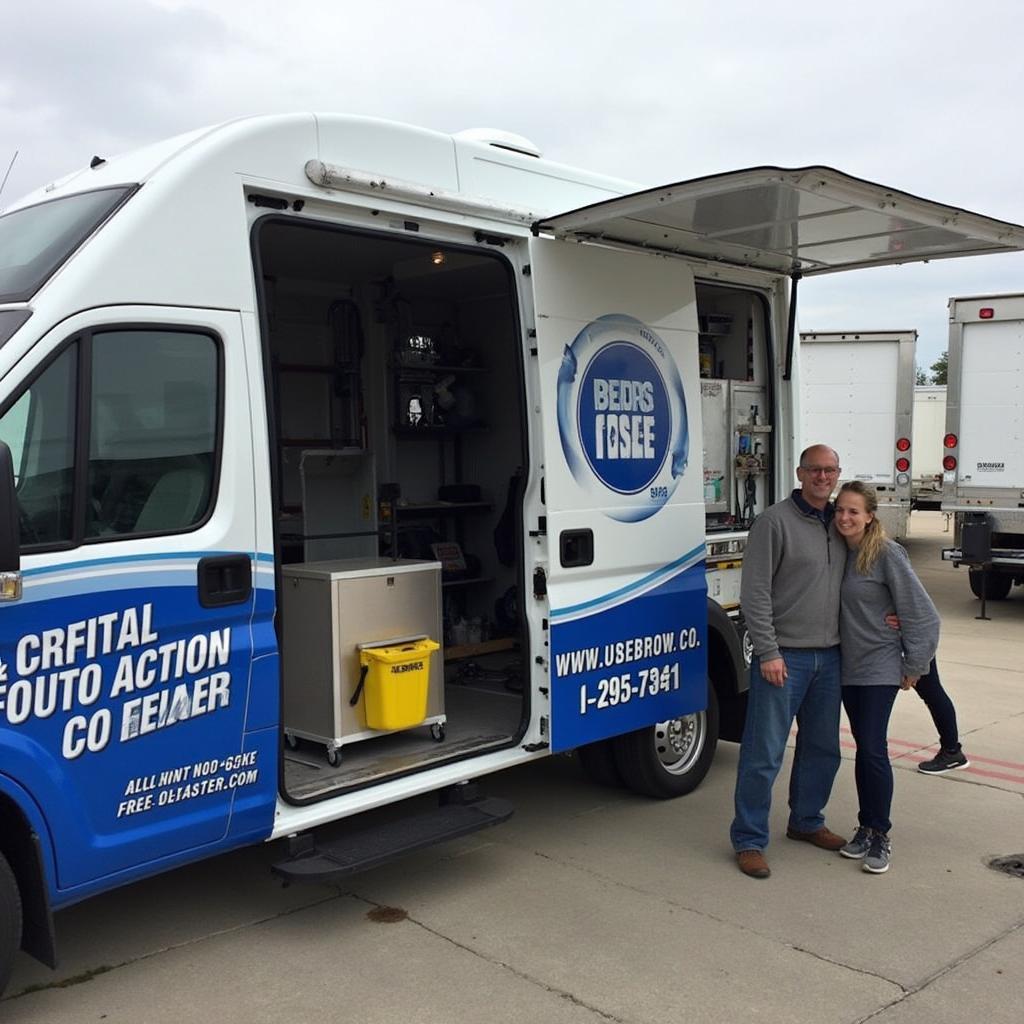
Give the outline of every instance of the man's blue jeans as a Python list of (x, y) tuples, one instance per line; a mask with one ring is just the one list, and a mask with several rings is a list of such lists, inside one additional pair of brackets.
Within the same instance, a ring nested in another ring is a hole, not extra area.
[(751, 680), (745, 726), (741, 745), (735, 795), (735, 817), (729, 834), (735, 851), (766, 848), (769, 838), (769, 816), (773, 783), (779, 773), (794, 717), (799, 729), (789, 785), (789, 828), (801, 832), (813, 832), (824, 824), (823, 810), (828, 801), (840, 762), (839, 727), (841, 698), (840, 679), (840, 650), (838, 646), (824, 649), (785, 648), (781, 652), (787, 666), (787, 678), (782, 688), (770, 685), (762, 678), (756, 656), (751, 668)]

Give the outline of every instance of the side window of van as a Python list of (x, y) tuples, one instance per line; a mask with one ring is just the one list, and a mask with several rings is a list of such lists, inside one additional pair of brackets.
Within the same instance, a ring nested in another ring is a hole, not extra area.
[[(184, 531), (196, 526), (206, 517), (212, 500), (218, 430), (220, 360), (216, 340), (199, 332), (133, 329), (85, 333), (43, 369), (0, 417), (0, 438), (12, 449), (22, 547), (35, 547)], [(86, 422), (89, 426), (87, 465), (78, 469), (78, 480), (85, 479), (84, 522), (75, 519), (76, 450)], [(79, 365), (88, 376), (88, 418), (78, 415)]]
[(10, 447), (13, 458), (22, 545), (66, 543), (73, 537), (73, 480), (74, 476), (77, 345), (72, 345), (38, 375), (0, 419), (0, 438)]
[(88, 462), (85, 536), (90, 539), (185, 530), (205, 518), (213, 492), (218, 404), (218, 356), (215, 342), (208, 335), (178, 331), (120, 330), (93, 334), (90, 383), (91, 427)]

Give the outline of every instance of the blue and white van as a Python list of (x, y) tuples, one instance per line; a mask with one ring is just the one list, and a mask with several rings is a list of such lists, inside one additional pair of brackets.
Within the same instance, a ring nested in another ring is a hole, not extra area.
[[(365, 118), (300, 115), (245, 119), (171, 139), (116, 159), (101, 160), (11, 206), (0, 219), (0, 984), (19, 949), (54, 965), (53, 911), (121, 884), (250, 843), (287, 838), (278, 870), (284, 878), (335, 876), (397, 852), (502, 820), (511, 808), (479, 794), (471, 779), (573, 749), (590, 775), (657, 798), (688, 793), (707, 773), (718, 738), (740, 737), (747, 666), (738, 597), (745, 531), (752, 518), (791, 487), (798, 430), (794, 302), (799, 277), (856, 267), (1024, 248), (1024, 230), (819, 168), (762, 168), (649, 189), (547, 163), (527, 140), (495, 132), (451, 136)], [(435, 790), (441, 806), (393, 835), (318, 843), (316, 827)]]

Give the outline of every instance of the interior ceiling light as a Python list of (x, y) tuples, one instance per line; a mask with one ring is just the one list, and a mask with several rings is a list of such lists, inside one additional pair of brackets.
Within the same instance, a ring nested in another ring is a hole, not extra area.
[(444, 264), (446, 260), (445, 252), (438, 250), (431, 253), (431, 261), (436, 267)]

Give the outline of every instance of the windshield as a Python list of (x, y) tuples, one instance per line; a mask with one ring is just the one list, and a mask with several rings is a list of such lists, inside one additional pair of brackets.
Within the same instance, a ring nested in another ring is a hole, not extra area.
[(91, 233), (99, 227), (133, 190), (133, 186), (119, 186), (64, 197), (14, 211), (0, 217), (0, 302), (23, 302), (29, 300), (59, 267)]

